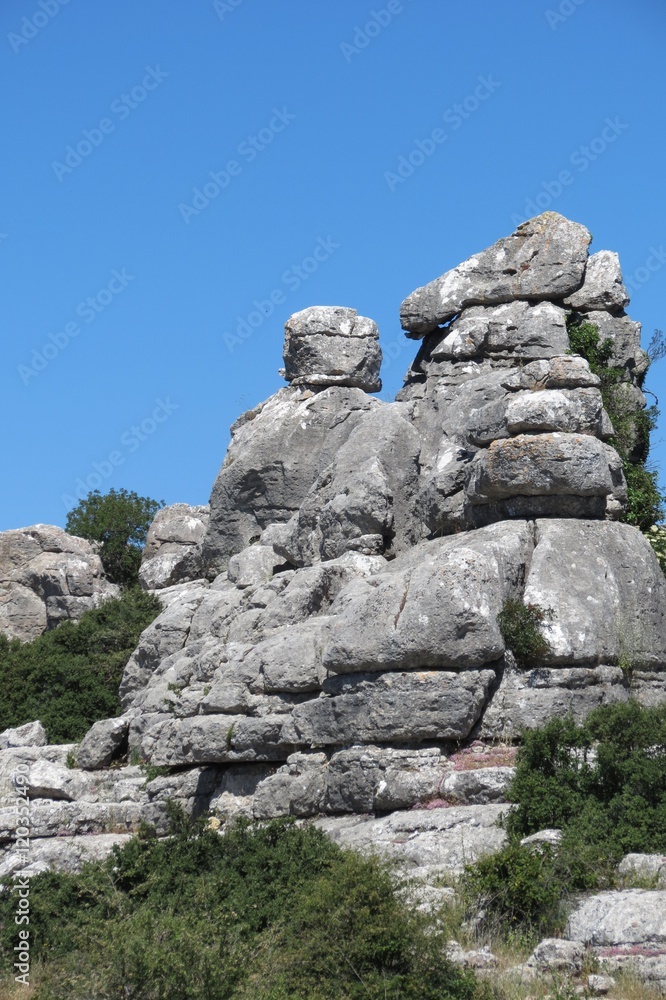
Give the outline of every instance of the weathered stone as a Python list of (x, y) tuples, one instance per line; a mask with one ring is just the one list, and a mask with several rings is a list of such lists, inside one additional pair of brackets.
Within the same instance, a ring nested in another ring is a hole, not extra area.
[(531, 847), (535, 849), (541, 848), (541, 845), (546, 845), (550, 847), (556, 847), (561, 843), (562, 837), (562, 830), (553, 828), (547, 828), (525, 837), (520, 840), (520, 845)]
[(44, 760), (37, 760), (30, 768), (28, 783), (28, 794), (30, 798), (64, 799), (69, 801), (73, 801), (82, 797), (85, 787), (85, 779), (80, 772), (62, 765)]
[(39, 524), (26, 528), (0, 532), (0, 632), (27, 642), (64, 620), (78, 620), (83, 613), (118, 595), (120, 588), (108, 581), (104, 575), (97, 544), (68, 534), (58, 527)]
[(47, 744), (47, 734), (41, 722), (35, 721), (16, 728), (9, 728), (0, 733), (0, 750), (11, 748), (30, 746), (39, 747)]
[(381, 818), (370, 819), (358, 816), (321, 818), (314, 823), (341, 846), (372, 853), (377, 851), (399, 862), (409, 869), (419, 869), (433, 874), (446, 873), (461, 873), (465, 865), (473, 863), (481, 857), (499, 850), (506, 843), (506, 832), (498, 826), (498, 819), (507, 812), (508, 806), (488, 805), (400, 811)]
[(572, 715), (579, 723), (594, 709), (600, 706), (625, 701), (629, 698), (627, 679), (620, 667), (606, 666), (582, 666), (551, 668), (540, 666), (530, 670), (506, 669), (502, 671), (499, 685), (493, 694), (482, 720), (481, 734), (485, 739), (515, 738), (525, 729), (532, 729), (542, 726), (552, 718)]
[(139, 571), (139, 579), (143, 589), (160, 589), (182, 582), (199, 578), (204, 574), (201, 553), (201, 546), (209, 518), (209, 506), (191, 506), (180, 502), (163, 508), (158, 511), (149, 529)]
[(258, 819), (268, 819), (280, 816), (312, 817), (321, 812), (326, 788), (325, 754), (317, 753), (308, 754), (297, 753), (289, 756), (285, 765), (280, 768), (275, 775), (268, 777), (259, 784), (253, 802), (253, 816)]
[(566, 940), (551, 938), (542, 940), (536, 947), (526, 964), (540, 971), (577, 973), (581, 970), (585, 952), (584, 945), (576, 940)]
[(325, 811), (333, 813), (385, 811), (412, 807), (436, 797), (444, 770), (444, 758), (438, 748), (411, 749), (371, 746), (362, 747), (356, 746), (334, 753), (328, 765), (326, 794), (324, 804)]
[(565, 306), (584, 312), (595, 310), (622, 311), (629, 301), (629, 297), (623, 281), (618, 254), (610, 251), (600, 251), (588, 257), (583, 284), (580, 289), (565, 299)]
[(571, 494), (584, 497), (595, 496), (606, 497), (614, 492), (614, 482), (609, 460), (612, 449), (590, 435), (552, 433), (528, 435), (521, 434), (514, 438), (495, 441), (486, 450), (479, 453), (471, 465), (467, 493), (470, 503), (480, 504), (517, 496), (555, 496)]
[(633, 321), (626, 315), (615, 316), (605, 311), (592, 311), (584, 315), (584, 321), (595, 326), (598, 330), (600, 342), (610, 339), (613, 343), (613, 353), (610, 363), (619, 367), (626, 368), (631, 375), (638, 378), (645, 374), (649, 365), (649, 360), (646, 353), (640, 348), (641, 324)]
[(666, 856), (661, 854), (650, 854), (630, 853), (624, 857), (618, 866), (617, 870), (624, 882), (635, 882), (647, 884), (651, 883), (658, 888), (666, 888)]
[(242, 588), (253, 586), (258, 586), (269, 581), (272, 577), (275, 569), (284, 562), (283, 558), (276, 553), (272, 546), (256, 544), (243, 550), (229, 559), (228, 574), (229, 580)]
[(666, 945), (666, 891), (634, 890), (602, 892), (584, 899), (570, 916), (567, 925), (568, 938), (598, 947), (610, 947), (647, 944)]
[(536, 543), (525, 591), (525, 600), (554, 610), (554, 618), (543, 626), (552, 650), (544, 657), (544, 664), (613, 664), (662, 670), (666, 667), (666, 581), (650, 545), (638, 529), (629, 525), (553, 519), (537, 522)]
[(207, 715), (193, 718), (163, 720), (149, 728), (141, 740), (141, 754), (148, 762), (158, 766), (177, 766), (186, 764), (250, 762), (276, 760), (284, 760), (295, 748), (282, 739), (284, 717), (249, 718), (244, 716), (220, 715)]
[(127, 745), (129, 729), (129, 718), (125, 716), (95, 722), (80, 744), (76, 753), (77, 766), (85, 770), (94, 770), (106, 767), (111, 763), (113, 759), (121, 754)]
[(578, 434), (592, 434), (603, 438), (602, 425), (603, 404), (600, 391), (596, 387), (570, 390), (546, 390), (522, 392), (512, 395), (506, 406), (506, 421), (508, 430), (511, 434), (538, 433), (557, 431)]
[(586, 979), (587, 987), (592, 995), (599, 996), (605, 995), (615, 989), (616, 985), (616, 981), (612, 976), (595, 974), (590, 974)]
[(210, 799), (209, 808), (214, 814), (225, 819), (232, 819), (240, 817), (253, 818), (253, 807), (254, 797), (260, 782), (269, 777), (273, 772), (273, 767), (265, 764), (246, 764), (242, 765), (232, 765), (225, 768), (222, 779)]
[(331, 641), (323, 656), (324, 665), (330, 670), (343, 673), (366, 670), (417, 669), (428, 666), (477, 667), (501, 658), (505, 647), (496, 620), (504, 600), (516, 594), (523, 578), (532, 543), (529, 527), (524, 522), (492, 526), (466, 535), (423, 543), (394, 561), (383, 574), (353, 584), (354, 600), (331, 626)]
[(232, 439), (224, 463), (213, 488), (210, 505), (211, 515), (203, 546), (203, 557), (209, 573), (224, 570), (229, 558), (259, 538), (264, 528), (273, 523), (287, 521), (299, 508), (314, 481), (333, 460), (365, 411), (382, 405), (360, 389), (333, 386), (315, 393), (297, 388), (282, 389), (268, 400), (243, 416), (232, 428)]
[(366, 414), (337, 453), (335, 460), (316, 480), (289, 526), (287, 540), (277, 547), (293, 565), (302, 566), (319, 560), (335, 559), (348, 550), (370, 555), (399, 551), (419, 538), (420, 526), (416, 524), (414, 505), (419, 469), (418, 462), (420, 447), (419, 435), (409, 419), (410, 409), (406, 404), (392, 403)]
[(122, 847), (130, 840), (131, 834), (110, 833), (93, 835), (61, 837), (31, 840), (29, 852), (12, 849), (0, 855), (0, 883), (7, 880), (20, 871), (26, 878), (46, 871), (53, 871), (75, 874), (81, 871), (84, 863), (101, 861), (110, 855), (114, 847)]
[(381, 389), (379, 374), (381, 359), (378, 328), (372, 320), (358, 315), (354, 308), (314, 306), (293, 314), (285, 325), (284, 359), (285, 363), (285, 377), (292, 385), (319, 386), (336, 385), (359, 388), (367, 392), (375, 392)]
[(483, 805), (492, 802), (499, 802), (504, 801), (504, 795), (515, 774), (515, 768), (502, 766), (455, 771), (450, 772), (441, 783), (439, 791), (441, 797), (452, 803), (459, 805)]
[(343, 745), (352, 741), (375, 742), (419, 742), (435, 739), (461, 739), (467, 736), (480, 716), (491, 684), (496, 677), (493, 670), (469, 670), (456, 673), (441, 670), (404, 673), (361, 674), (353, 677), (334, 677), (324, 685), (327, 696), (309, 701), (295, 707), (290, 723), (285, 724), (284, 739), (296, 745)]
[(495, 306), (473, 306), (464, 310), (460, 316), (452, 322), (444, 337), (439, 336), (430, 349), (430, 357), (435, 360), (450, 358), (459, 359), (481, 354), (497, 359), (504, 358), (519, 360), (551, 357), (564, 354), (569, 348), (565, 310), (548, 302), (533, 304), (514, 301)]
[(534, 361), (503, 377), (502, 385), (511, 391), (526, 390), (533, 391), (541, 389), (572, 389), (598, 387), (601, 379), (591, 372), (588, 361), (577, 355), (565, 355), (544, 360)]
[(573, 293), (582, 285), (591, 236), (585, 228), (553, 212), (547, 212), (520, 225), (512, 235), (501, 240), (413, 293), (403, 302), (400, 310), (402, 325), (410, 337), (421, 337), (469, 306), (498, 304), (518, 299), (531, 300), (558, 299)]

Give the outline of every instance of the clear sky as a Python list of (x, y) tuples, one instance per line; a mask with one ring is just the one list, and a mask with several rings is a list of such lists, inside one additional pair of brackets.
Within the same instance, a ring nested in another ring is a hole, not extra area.
[[(398, 311), (403, 296), (514, 229), (516, 222), (546, 207), (588, 225), (595, 249), (616, 249), (632, 286), (631, 316), (643, 323), (644, 344), (666, 321), (663, 292), (666, 275), (664, 50), (666, 10), (662, 0), (546, 0), (319, 0), (4, 0), (0, 8), (1, 125), (4, 142), (0, 195), (3, 463), (0, 530), (41, 522), (63, 524), (76, 489), (122, 487), (168, 502), (206, 503), (237, 415), (279, 389), (283, 325), (290, 314), (311, 304), (350, 305), (378, 322), (385, 356), (383, 398), (392, 398), (417, 347), (401, 333)], [(666, 360), (653, 368), (646, 385), (666, 402)], [(653, 461), (666, 468), (666, 416), (655, 436)]]

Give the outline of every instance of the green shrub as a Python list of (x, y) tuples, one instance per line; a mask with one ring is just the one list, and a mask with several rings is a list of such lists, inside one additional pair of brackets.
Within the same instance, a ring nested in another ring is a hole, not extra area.
[(138, 572), (149, 527), (157, 512), (165, 503), (139, 496), (134, 492), (112, 489), (104, 496), (97, 490), (93, 491), (67, 514), (66, 529), (68, 533), (101, 543), (100, 554), (105, 571), (110, 580), (125, 587), (130, 587), (138, 584)]
[(644, 533), (651, 545), (663, 571), (666, 575), (666, 526), (662, 525), (652, 524)]
[[(271, 998), (275, 1000), (385, 1000), (472, 1000), (485, 994), (470, 973), (459, 970), (442, 957), (444, 943), (439, 932), (397, 901), (392, 874), (385, 864), (339, 848), (312, 826), (301, 828), (288, 821), (276, 821), (259, 828), (240, 823), (221, 836), (198, 826), (167, 840), (135, 838), (105, 862), (87, 865), (79, 875), (43, 874), (31, 880), (32, 967), (41, 973), (35, 1000), (82, 1000), (91, 997), (131, 996), (136, 1000), (209, 1000), (213, 998)], [(13, 901), (7, 889), (0, 896), (0, 939), (6, 966), (12, 960)]]
[[(628, 490), (627, 510), (623, 519), (645, 532), (654, 524), (663, 519), (665, 499), (658, 486), (657, 473), (646, 468), (650, 444), (650, 432), (656, 427), (659, 412), (655, 406), (645, 410), (638, 408), (624, 369), (612, 365), (613, 343), (609, 338), (601, 342), (597, 327), (592, 323), (575, 321), (568, 326), (571, 353), (578, 354), (588, 361), (591, 371), (600, 378), (603, 403), (613, 425), (614, 436), (611, 442), (621, 457)], [(651, 358), (657, 359), (662, 356), (663, 336), (659, 337), (660, 331), (656, 331), (651, 343)]]
[(0, 731), (40, 718), (52, 743), (65, 743), (79, 740), (96, 720), (118, 715), (120, 708), (118, 691), (123, 669), (142, 632), (156, 617), (161, 607), (157, 598), (137, 589), (125, 591), (120, 598), (106, 602), (99, 608), (86, 612), (77, 623), (67, 622), (27, 643), (0, 636)]
[(666, 705), (645, 709), (633, 700), (625, 703), (597, 708), (580, 726), (569, 719), (553, 719), (542, 729), (526, 734), (518, 753), (516, 773), (510, 792), (510, 800), (518, 804), (508, 819), (508, 830), (517, 836), (525, 836), (545, 827), (561, 827), (584, 844), (600, 846), (611, 856), (618, 857), (629, 852), (666, 852)]
[(508, 599), (498, 616), (499, 627), (507, 647), (511, 650), (519, 666), (526, 667), (549, 652), (551, 646), (539, 627), (546, 621), (553, 618), (552, 610), (542, 608), (535, 604), (527, 603), (517, 599)]
[[(616, 864), (623, 855), (631, 852), (666, 853), (666, 705), (647, 709), (631, 701), (594, 710), (581, 725), (569, 718), (554, 718), (542, 728), (525, 733), (517, 758), (516, 773), (507, 797), (517, 805), (505, 821), (510, 843), (501, 851), (468, 867), (461, 881), (470, 915), (483, 911), (485, 923), (498, 932), (530, 936), (558, 934), (562, 929), (568, 898), (579, 892), (613, 887)], [(562, 830), (562, 841), (556, 846), (545, 843), (520, 846), (520, 839), (548, 827)]]

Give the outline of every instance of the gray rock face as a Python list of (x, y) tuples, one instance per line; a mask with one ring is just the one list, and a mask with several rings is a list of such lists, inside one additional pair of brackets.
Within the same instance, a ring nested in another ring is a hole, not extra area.
[(584, 946), (578, 941), (550, 938), (541, 940), (527, 961), (527, 965), (540, 971), (561, 972), (579, 972), (582, 966), (585, 952)]
[(291, 316), (285, 325), (285, 342), (284, 347), (285, 377), (291, 384), (313, 387), (338, 385), (359, 388), (367, 392), (375, 392), (381, 389), (379, 374), (381, 359), (378, 328), (372, 320), (358, 315), (356, 309), (315, 306), (303, 310)]
[(666, 888), (666, 856), (659, 854), (642, 854), (632, 853), (625, 856), (618, 866), (617, 872), (624, 880), (655, 884), (660, 889)]
[(584, 282), (580, 289), (568, 297), (564, 302), (565, 306), (583, 312), (589, 312), (595, 310), (606, 310), (610, 312), (621, 312), (630, 300), (624, 285), (618, 254), (610, 251), (600, 251), (590, 256), (585, 269)]
[(209, 506), (191, 506), (179, 503), (161, 509), (157, 513), (149, 529), (139, 572), (139, 579), (143, 589), (160, 589), (189, 580), (197, 579), (203, 575), (201, 546), (209, 518)]
[(630, 890), (601, 892), (584, 900), (570, 916), (567, 925), (568, 938), (598, 947), (610, 947), (652, 944), (666, 946), (666, 891)]
[(310, 390), (295, 388), (282, 389), (265, 403), (246, 414), (232, 428), (232, 439), (224, 463), (213, 488), (210, 505), (211, 515), (203, 546), (203, 557), (206, 565), (220, 571), (225, 568), (229, 558), (259, 538), (264, 528), (273, 522), (284, 522), (297, 512), (314, 481), (329, 466), (365, 412), (381, 405), (360, 389), (333, 386), (314, 393)]
[(35, 721), (16, 728), (7, 729), (0, 733), (0, 750), (29, 746), (44, 746), (48, 743), (46, 731), (40, 721)]
[(639, 377), (646, 373), (649, 363), (647, 356), (640, 346), (641, 324), (633, 321), (627, 315), (612, 315), (605, 311), (591, 311), (583, 316), (584, 321), (597, 327), (601, 343), (609, 338), (613, 344), (613, 352), (611, 363), (627, 370), (628, 376)]
[(0, 631), (9, 637), (29, 641), (65, 620), (78, 620), (85, 611), (99, 606), (107, 599), (118, 596), (120, 589), (105, 578), (96, 543), (70, 535), (59, 528), (42, 524), (22, 529), (0, 532)]
[(513, 359), (518, 360), (553, 357), (564, 354), (569, 349), (569, 340), (566, 328), (565, 311), (549, 302), (543, 302), (533, 305), (523, 301), (514, 301), (492, 307), (474, 306), (466, 309), (447, 329), (446, 336), (433, 346), (432, 356), (437, 359), (462, 359), (482, 354), (497, 359)]
[(98, 770), (108, 766), (127, 744), (129, 729), (129, 719), (122, 716), (117, 718), (98, 721), (90, 729), (79, 746), (76, 756), (78, 767), (88, 770)]
[(518, 299), (529, 300), (562, 299), (582, 286), (591, 236), (585, 227), (567, 220), (556, 213), (547, 212), (520, 225), (515, 232), (427, 285), (414, 291), (402, 304), (400, 312), (402, 324), (409, 336), (421, 337), (469, 306), (498, 304)]

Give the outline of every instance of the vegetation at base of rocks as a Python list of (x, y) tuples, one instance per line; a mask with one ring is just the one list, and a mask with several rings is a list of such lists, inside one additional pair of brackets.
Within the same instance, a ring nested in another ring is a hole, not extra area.
[(136, 588), (125, 591), (119, 598), (105, 602), (101, 607), (85, 612), (78, 622), (65, 621), (54, 629), (26, 643), (0, 636), (0, 731), (39, 719), (45, 727), (50, 743), (65, 743), (80, 740), (95, 721), (119, 715), (120, 707), (118, 692), (124, 666), (137, 644), (140, 634), (160, 612), (162, 606), (156, 597)]
[(553, 611), (518, 599), (509, 599), (504, 604), (498, 616), (498, 622), (505, 644), (512, 652), (519, 666), (526, 667), (549, 652), (551, 647), (541, 630), (541, 626), (553, 617)]
[[(627, 853), (666, 853), (666, 704), (649, 709), (631, 701), (596, 709), (579, 725), (571, 718), (554, 718), (543, 727), (524, 734), (518, 753), (515, 776), (507, 796), (516, 806), (505, 821), (510, 843), (501, 851), (467, 868), (461, 884), (471, 913), (485, 912), (485, 922), (502, 928), (504, 932), (549, 935), (562, 930), (567, 900), (576, 892), (614, 887), (616, 863)], [(561, 829), (563, 837), (558, 845), (540, 842), (520, 846), (520, 839), (545, 829)]]
[[(238, 823), (222, 835), (187, 824), (169, 839), (135, 838), (104, 862), (87, 865), (79, 875), (43, 874), (31, 879), (31, 952), (36, 1000), (82, 1000), (91, 997), (131, 996), (135, 1000), (209, 1000), (213, 998), (284, 1000), (386, 1000), (469, 1000), (490, 996), (490, 989), (443, 957), (445, 941), (434, 926), (404, 906), (397, 893), (392, 872), (383, 862), (340, 849), (313, 826), (299, 827), (291, 821), (275, 821), (261, 827)], [(5, 966), (12, 962), (14, 901), (7, 889), (0, 896), (0, 922)]]
[(67, 514), (66, 531), (71, 534), (101, 543), (100, 555), (106, 574), (111, 581), (124, 587), (130, 587), (138, 584), (138, 573), (149, 527), (157, 511), (164, 506), (164, 502), (138, 496), (135, 492), (111, 489), (105, 496), (97, 490), (93, 491)]
[[(598, 328), (589, 322), (573, 321), (568, 327), (571, 353), (580, 355), (588, 361), (591, 371), (601, 379), (600, 390), (605, 408), (611, 420), (615, 432), (611, 442), (621, 457), (628, 490), (628, 503), (624, 520), (644, 532), (663, 519), (666, 499), (659, 489), (657, 473), (646, 467), (650, 445), (650, 433), (656, 427), (659, 411), (654, 406), (644, 410), (637, 409), (624, 369), (611, 365), (614, 347), (612, 339), (600, 340)], [(658, 360), (666, 354), (662, 331), (655, 331), (648, 352), (651, 362)]]

